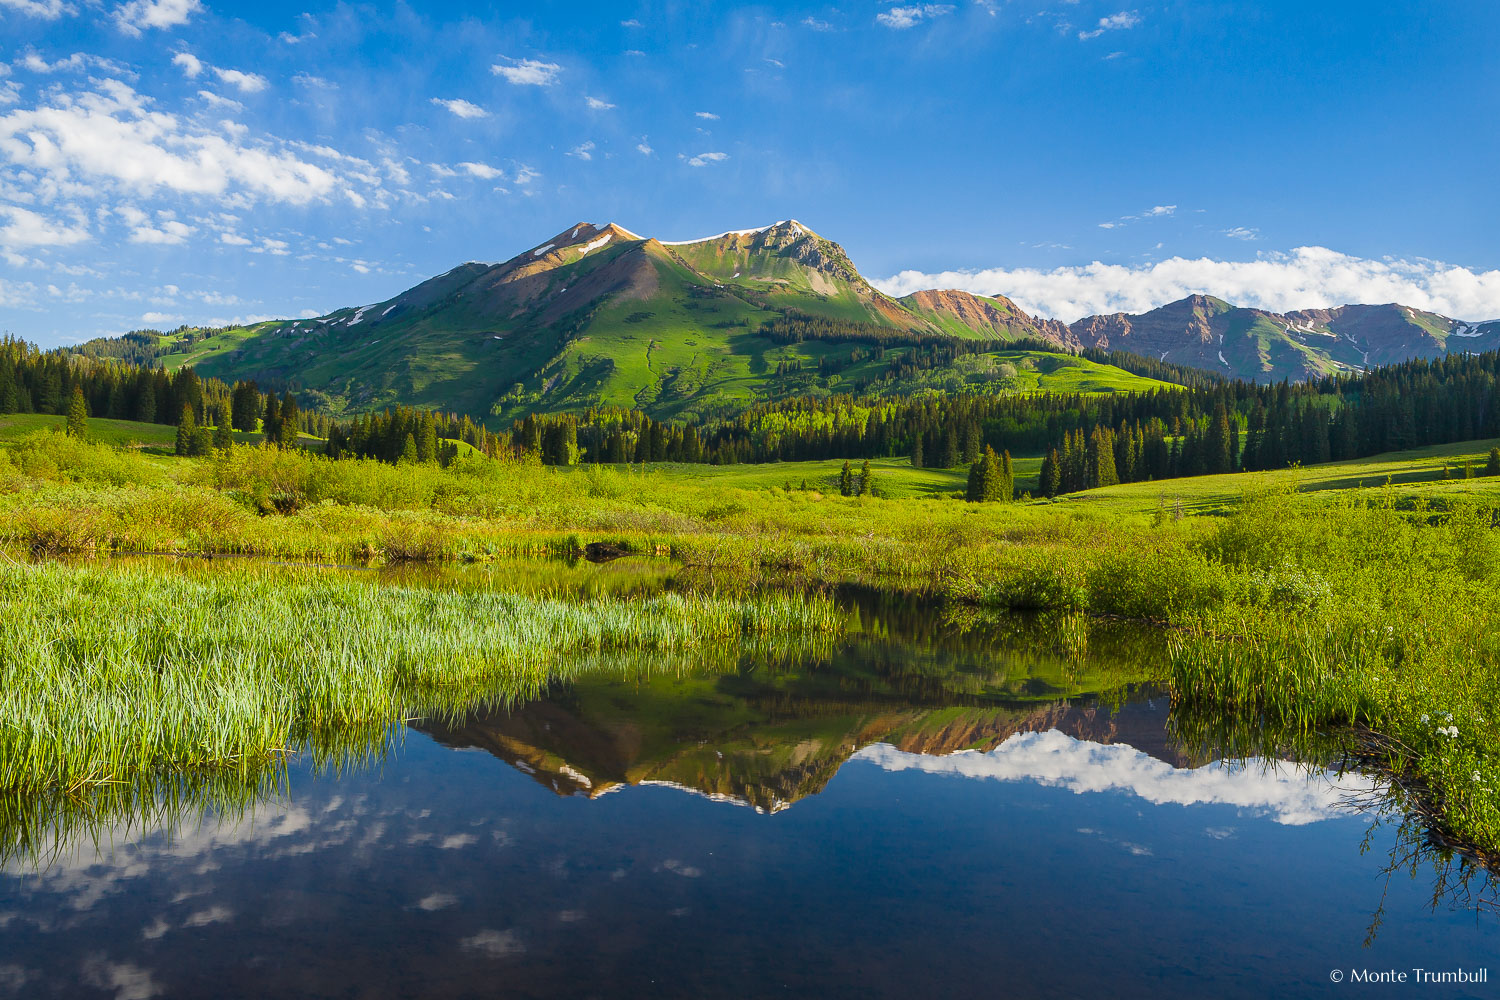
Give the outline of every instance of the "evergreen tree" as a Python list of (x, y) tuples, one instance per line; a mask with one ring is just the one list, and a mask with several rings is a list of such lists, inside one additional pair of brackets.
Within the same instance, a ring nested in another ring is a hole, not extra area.
[(1492, 447), (1488, 455), (1485, 473), (1488, 476), (1495, 476), (1500, 475), (1500, 447)]
[(984, 464), (982, 457), (971, 464), (968, 477), (965, 498), (969, 502), (979, 502), (983, 500), (983, 486)]
[(418, 454), (416, 441), (413, 434), (407, 432), (402, 451), (398, 460), (398, 464), (415, 464), (418, 460)]
[(154, 388), (154, 380), (149, 373), (143, 371), (137, 380), (136, 404), (133, 410), (133, 416), (136, 421), (151, 423), (157, 422), (157, 407)]
[(430, 412), (424, 412), (419, 422), (420, 434), (417, 439), (418, 457), (419, 462), (430, 464), (437, 460), (438, 445), (436, 423)]
[(849, 461), (845, 460), (843, 464), (839, 479), (839, 488), (841, 496), (851, 496), (853, 492), (852, 474)]
[(962, 455), (961, 462), (966, 463), (972, 463), (978, 460), (982, 453), (983, 441), (983, 436), (977, 421), (970, 420), (965, 429), (962, 441)]
[(231, 417), (230, 424), (233, 430), (244, 432), (255, 432), (262, 410), (259, 391), (254, 381), (246, 382), (236, 382), (232, 390)]
[(940, 468), (951, 469), (961, 464), (959, 435), (950, 428), (943, 433), (941, 458)]
[(62, 412), (62, 394), (61, 373), (57, 365), (49, 364), (44, 366), (37, 395), (37, 411), (50, 414)]
[(1011, 499), (1013, 488), (1007, 474), (1007, 461), (996, 455), (993, 448), (987, 447), (979, 460), (971, 466), (966, 495), (966, 499), (975, 502), (1007, 501)]
[(86, 438), (87, 428), (88, 408), (81, 387), (74, 386), (67, 414), (66, 433), (70, 436), (82, 439)]
[(261, 424), (264, 441), (269, 444), (276, 444), (280, 443), (281, 427), (280, 415), (281, 411), (280, 403), (273, 392), (267, 394)]
[(1091, 488), (1118, 484), (1119, 480), (1115, 466), (1113, 446), (1113, 433), (1106, 427), (1096, 427), (1089, 437), (1086, 454), (1086, 472), (1087, 484), (1080, 488)]
[(924, 459), (923, 434), (919, 429), (913, 436), (913, 442), (911, 452), (911, 467), (918, 468), (924, 467)]
[(1054, 448), (1048, 452), (1043, 464), (1039, 487), (1041, 494), (1047, 497), (1055, 497), (1062, 492), (1062, 477), (1061, 457), (1058, 450)]
[(179, 456), (191, 455), (194, 449), (196, 434), (196, 425), (191, 406), (184, 406), (177, 428), (174, 451)]
[(1222, 399), (1215, 407), (1209, 433), (1208, 448), (1206, 455), (1206, 473), (1211, 474), (1225, 473), (1233, 470), (1234, 464), (1233, 443), (1227, 409)]
[(212, 447), (219, 451), (228, 451), (232, 444), (232, 437), (230, 423), (222, 409), (217, 416), (212, 438)]
[(8, 350), (0, 350), (0, 413), (9, 413), (16, 412), (18, 405), (18, 395), (16, 387), (16, 369)]
[(301, 425), (299, 408), (295, 398), (289, 390), (283, 396), (280, 408), (276, 438), (276, 443), (283, 448), (295, 447), (299, 440)]
[(859, 482), (857, 490), (857, 495), (865, 496), (872, 495), (872, 482), (870, 464), (868, 460), (865, 460), (862, 465), (859, 478)]

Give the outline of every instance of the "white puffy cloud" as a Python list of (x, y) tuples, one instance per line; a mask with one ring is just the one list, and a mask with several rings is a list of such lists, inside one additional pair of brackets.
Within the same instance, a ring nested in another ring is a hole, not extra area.
[(1369, 259), (1347, 255), (1322, 247), (1301, 247), (1285, 253), (1268, 251), (1247, 262), (1175, 257), (1150, 264), (1132, 266), (1100, 263), (1051, 269), (1025, 268), (935, 272), (904, 271), (873, 283), (885, 293), (898, 296), (925, 289), (950, 288), (988, 295), (1005, 295), (1029, 312), (1070, 322), (1090, 314), (1145, 311), (1196, 293), (1215, 295), (1237, 305), (1283, 312), (1296, 309), (1397, 302), (1467, 321), (1479, 321), (1500, 317), (1500, 270), (1478, 271), (1425, 259)]
[(117, 27), (125, 34), (138, 37), (147, 29), (166, 29), (187, 23), (191, 16), (203, 9), (201, 0), (131, 0), (115, 9), (114, 16)]
[(158, 226), (140, 225), (133, 230), (129, 238), (130, 243), (157, 245), (181, 245), (195, 232), (194, 228), (175, 220), (167, 220)]
[(485, 180), (494, 180), (504, 178), (504, 173), (500, 169), (481, 162), (466, 161), (458, 164), (458, 168), (474, 177)]
[(68, 56), (60, 58), (50, 63), (35, 50), (28, 49), (17, 61), (16, 65), (29, 72), (45, 74), (79, 72), (92, 68), (107, 73), (124, 76), (133, 76), (125, 66), (113, 60), (87, 53), (75, 52)]
[(1125, 744), (1106, 745), (1075, 739), (1056, 730), (1016, 734), (989, 753), (962, 752), (940, 757), (902, 751), (883, 743), (863, 748), (854, 758), (873, 762), (887, 770), (911, 770), (1003, 781), (1027, 780), (1072, 791), (1076, 794), (1125, 791), (1155, 805), (1228, 805), (1262, 814), (1283, 825), (1302, 825), (1353, 812), (1348, 802), (1373, 791), (1374, 780), (1355, 773), (1342, 775), (1285, 762), (1253, 759), (1242, 764), (1217, 763), (1197, 768), (1178, 768)]
[(715, 121), (720, 120), (720, 116), (718, 114), (706, 111), (699, 111), (694, 113), (696, 117), (701, 119)]
[(612, 110), (616, 108), (616, 105), (592, 96), (586, 96), (585, 100), (588, 108), (592, 110)]
[(176, 54), (172, 60), (173, 64), (180, 67), (187, 78), (197, 78), (203, 70), (204, 66), (201, 60), (191, 53), (184, 51)]
[(8, 219), (0, 228), (0, 246), (9, 249), (44, 246), (64, 246), (76, 244), (88, 239), (90, 233), (81, 225), (69, 225), (45, 217), (31, 210), (12, 205), (0, 205), (0, 220)]
[(722, 162), (729, 158), (728, 153), (714, 151), (701, 153), (689, 157), (684, 154), (679, 154), (679, 158), (684, 159), (690, 167), (702, 167), (712, 163)]
[(489, 113), (483, 108), (466, 100), (460, 99), (444, 99), (435, 97), (431, 99), (431, 103), (444, 108), (457, 117), (464, 119), (473, 119), (487, 117)]
[(595, 143), (591, 140), (584, 142), (570, 150), (567, 155), (575, 157), (579, 159), (587, 161), (592, 159)]
[(213, 67), (213, 72), (223, 82), (237, 88), (243, 93), (258, 93), (268, 88), (268, 82), (266, 78), (258, 74), (217, 67)]
[(949, 4), (932, 4), (928, 3), (894, 7), (887, 11), (876, 15), (876, 22), (897, 30), (909, 29), (922, 21), (946, 15), (953, 11), (954, 7)]
[(803, 25), (813, 30), (822, 32), (831, 31), (833, 27), (831, 23), (817, 19), (816, 17), (809, 16), (800, 21)]
[(351, 158), (337, 162), (344, 174), (297, 157), (289, 144), (272, 139), (250, 139), (242, 126), (220, 125), (219, 130), (151, 108), (149, 100), (118, 80), (104, 80), (93, 91), (52, 95), (50, 104), (0, 114), (0, 166), (6, 164), (37, 174), (30, 187), (42, 198), (102, 196), (109, 187), (133, 194), (166, 192), (301, 204), (323, 199), (357, 185), (379, 184)]
[(492, 73), (515, 85), (549, 86), (556, 82), (556, 78), (562, 69), (560, 65), (531, 59), (510, 59), (508, 63), (491, 65)]
[(1112, 15), (1100, 18), (1094, 30), (1086, 31), (1081, 31), (1077, 34), (1080, 40), (1092, 39), (1101, 35), (1107, 31), (1128, 29), (1140, 24), (1139, 15), (1134, 11), (1123, 11)]
[(241, 111), (245, 107), (239, 102), (207, 90), (199, 90), (196, 95), (211, 107), (235, 111)]
[(0, 9), (4, 9), (44, 20), (55, 20), (66, 14), (72, 14), (76, 9), (61, 0), (0, 0)]
[(638, 152), (646, 156), (650, 156), (654, 153), (654, 149), (650, 146), (646, 137), (642, 137), (635, 147)]

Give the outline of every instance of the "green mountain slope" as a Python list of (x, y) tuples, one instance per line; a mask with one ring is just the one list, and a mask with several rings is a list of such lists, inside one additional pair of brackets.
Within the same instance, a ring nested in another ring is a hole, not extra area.
[[(296, 388), (312, 404), (339, 415), (410, 405), (465, 412), (501, 425), (530, 412), (579, 411), (595, 405), (631, 407), (665, 418), (724, 416), (755, 402), (795, 395), (876, 389), (884, 392), (953, 387), (926, 370), (893, 380), (893, 361), (923, 342), (1056, 336), (1065, 326), (1036, 322), (1002, 299), (990, 308), (963, 292), (970, 314), (989, 309), (998, 319), (971, 327), (930, 302), (899, 302), (875, 290), (855, 269), (842, 248), (793, 220), (763, 228), (668, 245), (613, 226), (577, 225), (501, 264), (467, 263), (383, 302), (305, 320), (268, 322), (226, 331), (180, 331), (163, 342), (159, 359), (169, 367), (194, 364), (202, 374)], [(1082, 378), (1074, 359), (1050, 355), (1029, 360), (1019, 357), (968, 356), (957, 384), (972, 391), (1024, 391), (1048, 382), (1102, 392), (1158, 384), (1107, 366)], [(794, 328), (819, 323), (816, 332)]]

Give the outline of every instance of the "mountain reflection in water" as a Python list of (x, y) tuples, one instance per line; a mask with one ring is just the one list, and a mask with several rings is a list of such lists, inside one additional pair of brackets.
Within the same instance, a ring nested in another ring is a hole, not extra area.
[[(1229, 763), (1182, 727), (1142, 667), (1157, 652), (1148, 638), (1057, 623), (1000, 623), (980, 631), (934, 624), (930, 613), (913, 627), (863, 607), (849, 640), (805, 658), (748, 650), (733, 669), (627, 660), (581, 674), (527, 703), (423, 721), (379, 758), (336, 766), (299, 757), (280, 774), (159, 785), (148, 795), (105, 791), (52, 804), (2, 802), (6, 853), (0, 876), (0, 997), (527, 996), (903, 996), (1003, 992), (1022, 996), (1243, 997), (1323, 995), (1330, 967), (1470, 966), (1500, 943), (1495, 922), (1454, 893), (1432, 900), (1428, 866), (1384, 882), (1387, 854), (1413, 848), (1405, 828), (1375, 827), (1361, 808), (1386, 802), (1375, 781), (1328, 769), (1334, 758), (1237, 737), (1258, 756)], [(1375, 911), (1385, 924), (1366, 945)]]

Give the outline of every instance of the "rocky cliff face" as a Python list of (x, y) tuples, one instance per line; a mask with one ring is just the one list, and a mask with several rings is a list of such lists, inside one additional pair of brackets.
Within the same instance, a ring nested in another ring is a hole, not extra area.
[(1049, 341), (1066, 350), (1077, 351), (1083, 344), (1062, 322), (1030, 316), (1004, 296), (979, 296), (960, 290), (933, 290), (916, 292), (899, 300), (902, 305), (917, 315), (938, 320), (948, 320), (977, 335), (1005, 339), (1025, 337)]

